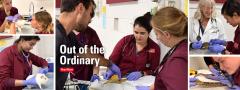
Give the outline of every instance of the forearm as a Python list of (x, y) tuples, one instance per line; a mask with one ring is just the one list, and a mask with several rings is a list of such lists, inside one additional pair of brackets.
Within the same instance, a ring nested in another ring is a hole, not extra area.
[(93, 74), (97, 74), (98, 76), (99, 72), (100, 67), (98, 66), (99, 67), (95, 66), (93, 68)]
[(15, 86), (24, 86), (24, 80), (15, 80)]
[(0, 29), (0, 33), (4, 32), (6, 24), (7, 24), (7, 23), (6, 19), (1, 26)]
[(150, 90), (154, 90), (154, 84), (155, 83), (151, 84), (150, 89)]
[[(91, 54), (89, 50), (88, 49), (87, 53), (83, 54), (77, 54), (79, 57), (84, 58), (98, 58), (100, 60), (98, 65), (101, 66), (107, 66), (107, 67), (111, 65), (111, 62), (110, 61), (106, 59), (102, 56), (99, 54)], [(96, 62), (94, 62), (94, 65), (96, 65)]]

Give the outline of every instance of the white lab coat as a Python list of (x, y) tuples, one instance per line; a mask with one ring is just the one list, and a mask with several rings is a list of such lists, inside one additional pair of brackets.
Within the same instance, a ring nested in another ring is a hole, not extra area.
[[(205, 29), (203, 35), (200, 30), (200, 35), (201, 39), (200, 41), (204, 42), (208, 42), (212, 39), (216, 39), (225, 40), (227, 39), (225, 33), (223, 25), (220, 20), (220, 19), (217, 18), (214, 20), (209, 19), (208, 23)], [(199, 27), (200, 29), (199, 21), (197, 19), (193, 19), (193, 17), (190, 21), (190, 25), (189, 32), (190, 30), (189, 38), (190, 42), (195, 42), (197, 41), (197, 37), (199, 33)]]

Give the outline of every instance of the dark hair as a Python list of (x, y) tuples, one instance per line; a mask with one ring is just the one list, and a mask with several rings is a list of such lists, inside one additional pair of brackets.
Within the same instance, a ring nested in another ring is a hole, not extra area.
[(227, 0), (223, 5), (222, 9), (221, 10), (221, 14), (224, 14), (232, 17), (234, 13), (238, 13), (236, 14), (240, 15), (240, 0)]
[(137, 24), (138, 25), (146, 29), (148, 33), (150, 33), (152, 29), (152, 25), (151, 27), (150, 22), (152, 15), (149, 13), (151, 12), (148, 12), (142, 16), (139, 17), (135, 19), (133, 27), (134, 25), (134, 28)]
[(78, 3), (82, 3), (87, 10), (89, 8), (91, 4), (94, 4), (94, 1), (92, 0), (61, 0), (61, 6), (59, 7), (61, 7), (60, 11), (63, 12), (70, 12), (74, 11), (76, 6), (80, 4)]
[(39, 41), (40, 39), (40, 37), (38, 36), (20, 36), (19, 39), (18, 39), (13, 43), (18, 43), (22, 40), (28, 41), (32, 40), (36, 40)]

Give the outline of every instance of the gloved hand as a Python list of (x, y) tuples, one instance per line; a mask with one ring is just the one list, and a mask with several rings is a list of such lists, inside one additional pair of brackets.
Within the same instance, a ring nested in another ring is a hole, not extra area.
[(218, 39), (211, 39), (209, 43), (211, 45), (217, 44), (222, 45), (226, 45), (226, 41)]
[(37, 85), (36, 78), (35, 76), (27, 80), (23, 81), (23, 85), (26, 85), (24, 86), (29, 85)]
[(193, 42), (191, 46), (193, 49), (201, 49), (202, 47), (202, 43), (203, 45), (202, 41), (196, 41), (198, 42)]
[(12, 22), (16, 22), (20, 17), (20, 14), (16, 14), (13, 18)]
[(213, 44), (215, 45), (210, 45), (208, 49), (210, 52), (217, 53), (221, 53), (224, 49), (224, 47), (223, 46), (218, 44)]
[(119, 75), (118, 76), (119, 81), (121, 78), (121, 73), (120, 69), (117, 65), (113, 64), (108, 68), (113, 72), (113, 74)]
[(110, 70), (108, 70), (105, 74), (104, 72), (103, 78), (106, 80), (108, 80), (114, 73)]
[(196, 84), (197, 78), (194, 77), (190, 77), (189, 81), (190, 79), (190, 87), (196, 86)]
[(37, 72), (43, 74), (47, 74), (48, 72), (48, 68), (42, 68)]
[(6, 19), (7, 20), (10, 22), (12, 22), (14, 17), (12, 16), (7, 16)]
[(100, 80), (99, 76), (95, 74), (93, 75), (92, 76), (90, 82), (94, 82), (96, 80)]
[(136, 89), (139, 90), (150, 90), (150, 87), (148, 86), (136, 86)]
[(212, 67), (210, 67), (210, 71), (214, 74), (212, 75), (205, 75), (207, 76), (205, 77), (210, 79), (219, 81), (223, 84), (228, 86), (228, 87), (232, 85), (230, 81), (225, 77), (222, 75), (221, 74), (219, 71)]
[(131, 72), (127, 77), (126, 76), (127, 80), (134, 81), (138, 79), (142, 76), (143, 76), (141, 72), (137, 71), (135, 72)]
[(240, 86), (234, 85), (233, 87), (229, 87), (228, 90), (240, 90)]

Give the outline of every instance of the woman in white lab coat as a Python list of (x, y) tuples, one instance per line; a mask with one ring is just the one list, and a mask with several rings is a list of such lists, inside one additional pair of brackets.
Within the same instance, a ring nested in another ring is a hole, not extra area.
[[(202, 42), (200, 43), (209, 42), (213, 39), (224, 40), (225, 42), (226, 38), (226, 37), (224, 33), (224, 28), (222, 22), (221, 24), (221, 20), (216, 17), (215, 1), (213, 0), (200, 0), (198, 8), (194, 15), (194, 16), (190, 21), (190, 31), (189, 38), (191, 43), (191, 47), (196, 49), (196, 44), (201, 44), (195, 42)], [(201, 46), (202, 45), (197, 45), (197, 46)], [(194, 46), (192, 45), (195, 44)]]

